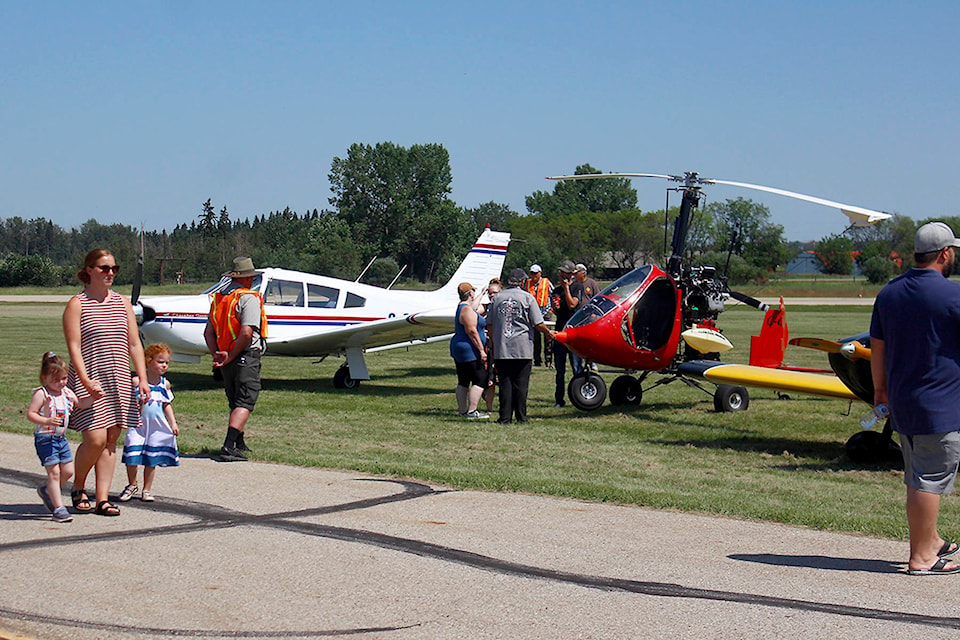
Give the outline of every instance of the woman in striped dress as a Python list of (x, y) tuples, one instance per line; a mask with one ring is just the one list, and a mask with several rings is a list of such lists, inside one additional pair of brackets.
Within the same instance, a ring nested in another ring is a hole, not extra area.
[[(149, 397), (144, 357), (134, 313), (129, 301), (111, 289), (118, 267), (113, 255), (105, 249), (96, 249), (87, 254), (83, 268), (76, 274), (86, 288), (68, 302), (63, 318), (64, 333), (71, 361), (67, 385), (81, 398), (92, 396), (98, 398), (90, 409), (75, 412), (71, 417), (70, 428), (81, 432), (82, 440), (75, 454), (76, 473), (71, 497), (74, 508), (81, 512), (93, 510), (99, 515), (119, 516), (119, 509), (109, 501), (109, 491), (116, 464), (116, 446), (123, 429), (138, 426), (139, 414), (130, 373), (131, 360), (139, 380), (141, 398)], [(95, 509), (91, 504), (85, 489), (86, 478), (92, 468), (95, 473)]]

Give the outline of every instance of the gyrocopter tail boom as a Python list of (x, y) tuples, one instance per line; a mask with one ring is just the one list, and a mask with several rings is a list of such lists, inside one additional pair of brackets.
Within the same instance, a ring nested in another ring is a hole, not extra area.
[(581, 180), (611, 178), (619, 177), (626, 178), (642, 177), (667, 179), (672, 181), (684, 183), (684, 188), (700, 190), (701, 185), (720, 184), (762, 191), (839, 209), (845, 215), (850, 219), (851, 226), (861, 227), (871, 225), (881, 220), (891, 218), (890, 214), (873, 210), (781, 189), (748, 183), (715, 179), (701, 178), (697, 172), (687, 172), (683, 175), (672, 175), (645, 173), (625, 173), (585, 174), (547, 177), (552, 180)]

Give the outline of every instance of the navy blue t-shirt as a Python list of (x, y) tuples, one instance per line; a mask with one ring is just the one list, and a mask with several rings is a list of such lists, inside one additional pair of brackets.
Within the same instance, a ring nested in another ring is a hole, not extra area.
[(870, 331), (870, 336), (884, 341), (889, 406), (892, 426), (897, 432), (909, 435), (949, 432), (960, 429), (960, 284), (949, 281), (935, 270), (914, 268), (888, 283), (879, 293), (874, 305)]

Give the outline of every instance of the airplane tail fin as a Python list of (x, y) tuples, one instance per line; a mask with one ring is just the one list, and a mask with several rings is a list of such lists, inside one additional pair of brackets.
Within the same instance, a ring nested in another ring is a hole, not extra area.
[(492, 231), (488, 226), (479, 237), (464, 260), (449, 281), (438, 291), (442, 296), (457, 300), (457, 287), (460, 282), (469, 282), (479, 290), (492, 279), (501, 275), (510, 238), (510, 233)]
[(749, 365), (771, 368), (779, 368), (782, 364), (789, 336), (782, 296), (778, 309), (770, 308), (766, 312), (762, 328), (759, 336), (751, 336), (750, 358)]

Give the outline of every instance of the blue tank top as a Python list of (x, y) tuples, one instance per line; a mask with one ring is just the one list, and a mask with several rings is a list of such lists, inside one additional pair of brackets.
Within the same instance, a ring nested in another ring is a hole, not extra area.
[[(465, 303), (460, 303), (457, 308), (455, 319), (455, 332), (450, 341), (450, 354), (456, 362), (471, 362), (480, 359), (480, 354), (468, 337), (465, 328), (460, 321), (460, 314), (464, 306), (470, 306)], [(471, 309), (477, 316), (477, 329), (479, 334), (481, 345), (486, 343), (485, 327), (486, 323), (486, 318), (475, 311)]]

